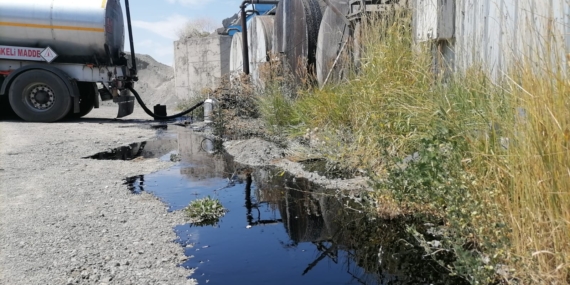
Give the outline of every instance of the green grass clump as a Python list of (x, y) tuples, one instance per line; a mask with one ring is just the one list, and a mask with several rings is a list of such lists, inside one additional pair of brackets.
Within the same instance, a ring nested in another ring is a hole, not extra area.
[(441, 264), (452, 274), (459, 275), (473, 284), (485, 284), (500, 281), (528, 284), (570, 284), (570, 85), (563, 67), (551, 64), (537, 65), (520, 59), (505, 78), (491, 81), (476, 65), (464, 73), (442, 78), (432, 70), (432, 51), (429, 45), (414, 44), (409, 14), (388, 19), (374, 19), (363, 23), (363, 54), (358, 72), (339, 84), (332, 84), (321, 89), (309, 88), (284, 96), (279, 84), (271, 85), (260, 100), (262, 114), (270, 126), (294, 134), (307, 128), (320, 130), (323, 152), (354, 167), (367, 169), (376, 182), (374, 197), (379, 201), (396, 204), (400, 213), (435, 216), (442, 220), (449, 229), (439, 248), (426, 250), (451, 252), (457, 257), (452, 264)]
[(195, 200), (190, 203), (184, 210), (188, 217), (192, 220), (194, 225), (204, 226), (205, 225), (216, 225), (219, 221), (220, 218), (224, 216), (227, 210), (224, 208), (218, 199), (213, 199), (208, 196), (204, 198)]

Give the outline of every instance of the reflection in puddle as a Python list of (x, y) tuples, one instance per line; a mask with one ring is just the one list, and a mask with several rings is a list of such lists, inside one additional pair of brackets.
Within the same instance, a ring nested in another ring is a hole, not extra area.
[(333, 163), (323, 158), (318, 158), (314, 159), (310, 159), (299, 161), (299, 162), (303, 167), (305, 171), (310, 172), (315, 172), (324, 177), (331, 179), (336, 179), (341, 178), (346, 179), (350, 179), (355, 177), (354, 173), (340, 166), (339, 164)]
[(406, 242), (405, 224), (401, 221), (382, 221), (371, 219), (363, 213), (346, 208), (347, 203), (353, 208), (359, 208), (349, 201), (337, 198), (303, 178), (298, 178), (271, 168), (250, 168), (234, 163), (228, 154), (212, 155), (204, 146), (203, 138), (186, 131), (179, 131), (177, 143), (180, 162), (168, 170), (127, 179), (128, 188), (135, 193), (145, 191), (153, 193), (169, 205), (171, 211), (182, 209), (192, 200), (208, 196), (218, 199), (228, 211), (215, 227), (187, 224), (174, 227), (181, 245), (185, 247), (185, 254), (190, 257), (182, 266), (196, 269), (191, 278), (196, 278), (200, 284), (463, 284), (461, 279), (448, 276), (444, 270), (423, 256), (424, 252), (418, 247)]
[(163, 160), (170, 160), (170, 155), (176, 152), (178, 148), (176, 138), (164, 137), (159, 140), (151, 141), (145, 141), (137, 143), (132, 143), (126, 146), (122, 146), (108, 151), (98, 153), (84, 158), (88, 159), (105, 160), (132, 160), (138, 158), (159, 158)]
[(132, 143), (127, 146), (123, 146), (104, 152), (98, 153), (94, 155), (86, 157), (85, 158), (95, 159), (100, 160), (131, 160), (141, 156), (144, 149), (146, 145), (146, 142), (142, 142), (138, 143)]

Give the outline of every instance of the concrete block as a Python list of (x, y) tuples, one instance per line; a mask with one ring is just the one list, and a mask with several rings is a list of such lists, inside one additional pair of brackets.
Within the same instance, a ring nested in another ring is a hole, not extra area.
[(174, 43), (175, 63), (174, 61), (175, 79), (175, 92), (178, 97), (189, 99), (200, 94), (205, 89), (214, 89), (218, 87), (222, 78), (228, 76), (229, 70), (229, 52), (231, 41), (231, 37), (226, 35), (218, 35), (214, 34), (207, 37), (182, 39)]

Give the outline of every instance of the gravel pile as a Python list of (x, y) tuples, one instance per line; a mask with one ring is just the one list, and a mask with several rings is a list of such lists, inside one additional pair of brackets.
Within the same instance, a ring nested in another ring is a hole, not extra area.
[[(155, 59), (148, 55), (142, 54), (137, 54), (136, 58), (139, 81), (136, 82), (134, 87), (148, 107), (152, 110), (152, 106), (157, 104), (166, 105), (169, 110), (175, 110), (177, 106), (185, 98), (179, 98), (176, 96), (174, 87), (175, 85), (174, 71), (173, 67), (157, 62)], [(106, 106), (115, 106), (115, 104), (111, 101), (100, 102)], [(127, 56), (130, 65), (130, 55)]]

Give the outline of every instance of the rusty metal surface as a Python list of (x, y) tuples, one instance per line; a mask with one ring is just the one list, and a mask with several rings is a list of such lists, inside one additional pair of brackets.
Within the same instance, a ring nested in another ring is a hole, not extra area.
[(304, 77), (309, 73), (312, 73), (314, 69), (317, 41), (319, 28), (322, 17), (321, 8), (317, 0), (284, 0), (279, 3), (276, 12), (274, 26), (274, 38), (273, 51), (278, 54), (282, 54), (285, 62), (290, 70), (299, 78)]

